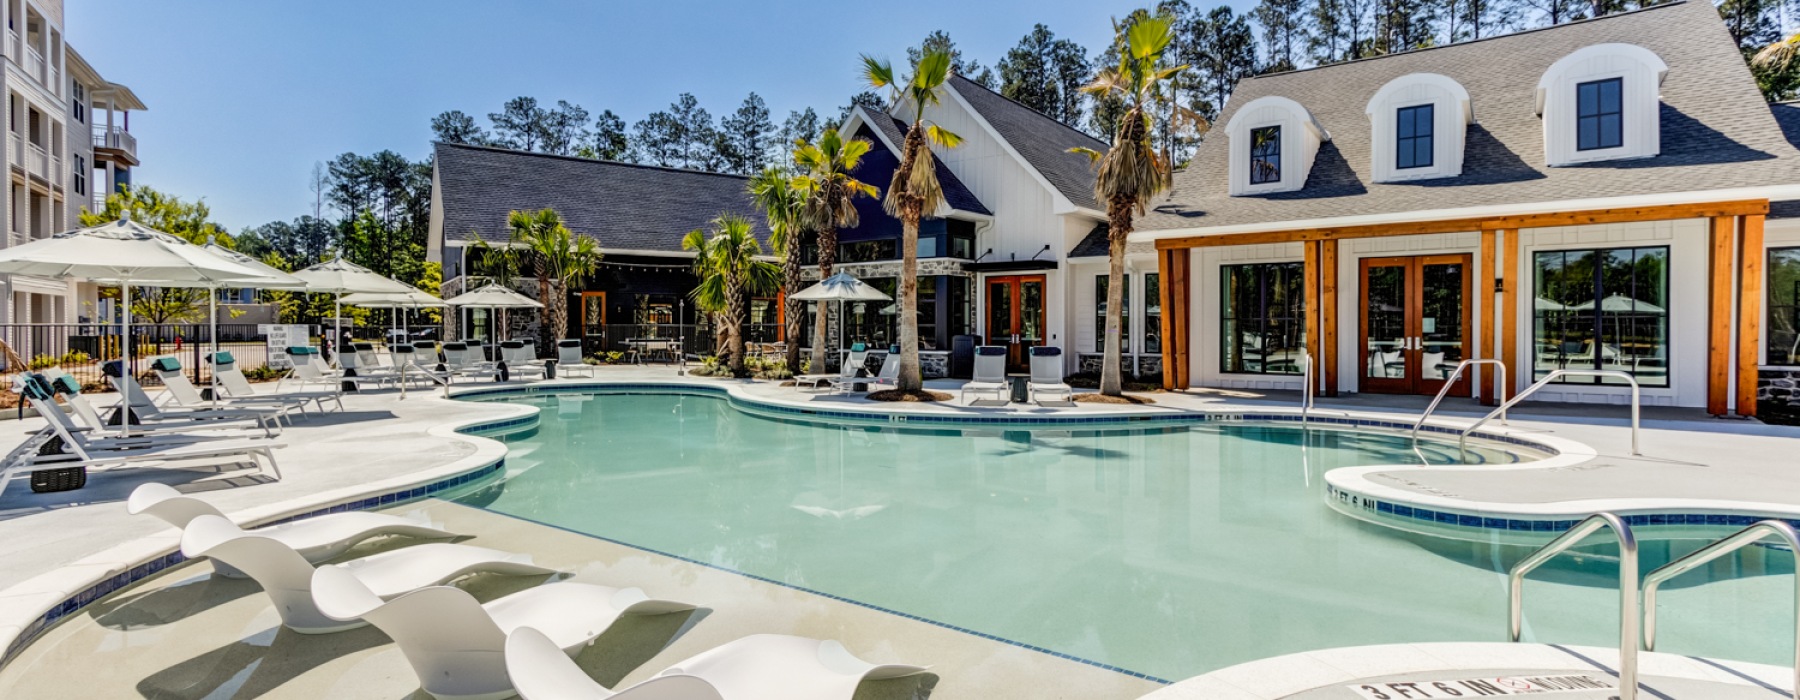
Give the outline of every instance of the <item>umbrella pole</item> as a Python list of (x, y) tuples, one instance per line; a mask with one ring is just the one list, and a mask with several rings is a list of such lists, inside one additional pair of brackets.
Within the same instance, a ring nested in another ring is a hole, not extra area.
[(216, 407), (219, 399), (217, 359), (218, 349), (218, 340), (217, 335), (218, 327), (216, 289), (208, 288), (210, 315), (210, 340), (211, 354), (209, 358), (212, 364), (212, 371), (210, 376), (211, 402)]
[(341, 334), (341, 300), (342, 292), (340, 291), (334, 294), (334, 331), (331, 342), (335, 347), (331, 347), (332, 365), (342, 367), (339, 356), (343, 345)]
[(131, 363), (132, 342), (130, 336), (131, 310), (131, 294), (129, 281), (122, 281), (123, 314), (122, 318), (123, 336), (121, 341), (122, 361), (123, 359), (122, 372), (124, 380), (121, 384), (122, 397), (121, 402), (122, 412), (119, 433), (121, 437), (128, 435), (129, 427), (132, 422), (132, 416), (129, 391), (135, 379)]

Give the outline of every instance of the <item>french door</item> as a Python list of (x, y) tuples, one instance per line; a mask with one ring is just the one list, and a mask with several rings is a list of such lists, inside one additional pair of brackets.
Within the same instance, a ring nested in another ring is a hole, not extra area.
[(1029, 371), (1028, 348), (1043, 345), (1045, 333), (1045, 295), (1046, 277), (1042, 275), (988, 277), (986, 281), (987, 311), (986, 319), (987, 343), (1008, 348), (1007, 368), (1009, 372)]
[[(1370, 393), (1436, 394), (1459, 363), (1468, 356), (1472, 275), (1470, 254), (1364, 258), (1361, 263), (1360, 337), (1362, 377), (1359, 388)], [(1466, 373), (1449, 392), (1456, 396), (1470, 396), (1472, 379)]]

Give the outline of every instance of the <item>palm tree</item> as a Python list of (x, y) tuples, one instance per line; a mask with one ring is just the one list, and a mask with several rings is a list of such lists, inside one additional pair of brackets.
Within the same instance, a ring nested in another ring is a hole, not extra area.
[(543, 307), (540, 312), (542, 347), (547, 348), (567, 335), (568, 319), (567, 289), (571, 285), (578, 285), (596, 268), (602, 257), (595, 239), (573, 233), (554, 209), (546, 208), (536, 212), (512, 211), (508, 218), (510, 237), (508, 247), (513, 248), (519, 257), (521, 269), (528, 265), (537, 279), (539, 300)]
[(1103, 68), (1083, 90), (1099, 98), (1112, 96), (1122, 100), (1127, 110), (1119, 122), (1111, 147), (1104, 154), (1085, 147), (1071, 150), (1091, 157), (1098, 165), (1094, 196), (1108, 207), (1109, 266), (1100, 394), (1122, 396), (1121, 358), (1123, 343), (1120, 330), (1123, 304), (1123, 267), (1127, 237), (1133, 229), (1133, 215), (1145, 213), (1146, 203), (1168, 187), (1172, 164), (1158, 153), (1152, 141), (1157, 107), (1167, 108), (1177, 126), (1188, 126), (1202, 133), (1208, 126), (1203, 117), (1166, 99), (1166, 87), (1189, 66), (1160, 67), (1161, 60), (1172, 39), (1172, 18), (1166, 15), (1136, 18), (1122, 27), (1115, 21), (1115, 48), (1119, 56), (1119, 65)]
[(1784, 39), (1770, 44), (1753, 56), (1752, 62), (1755, 67), (1777, 74), (1785, 72), (1795, 63), (1796, 58), (1800, 58), (1800, 31)]
[[(857, 226), (860, 220), (853, 201), (858, 196), (877, 197), (880, 193), (876, 187), (857, 180), (853, 175), (871, 147), (870, 141), (860, 138), (843, 139), (834, 127), (821, 134), (816, 144), (799, 139), (793, 157), (802, 174), (793, 178), (793, 187), (803, 194), (802, 221), (817, 234), (819, 267), (822, 279), (831, 275), (835, 261), (837, 229)], [(821, 372), (826, 365), (827, 325), (829, 321), (828, 303), (819, 302), (815, 321), (812, 367)]]
[(803, 227), (802, 219), (804, 203), (802, 193), (794, 188), (791, 176), (780, 167), (770, 166), (751, 179), (748, 186), (755, 206), (763, 213), (771, 231), (770, 242), (774, 253), (782, 258), (782, 286), (787, 297), (784, 316), (785, 328), (784, 338), (788, 340), (785, 362), (790, 372), (799, 374), (799, 341), (802, 303), (791, 298), (801, 288), (801, 251), (800, 238)]
[(729, 363), (735, 375), (744, 372), (744, 341), (742, 331), (748, 295), (770, 291), (779, 287), (782, 273), (778, 266), (759, 259), (763, 249), (753, 233), (751, 221), (741, 216), (726, 214), (714, 219), (710, 238), (700, 229), (689, 232), (682, 241), (682, 249), (695, 252), (694, 272), (700, 281), (691, 294), (698, 308), (715, 315), (726, 330), (729, 340)]
[(890, 104), (911, 110), (912, 118), (901, 149), (900, 160), (884, 200), (884, 210), (901, 220), (903, 226), (901, 279), (899, 286), (898, 311), (901, 317), (899, 332), (900, 362), (896, 389), (902, 392), (921, 392), (923, 388), (919, 357), (917, 300), (917, 248), (920, 218), (927, 212), (934, 212), (942, 205), (944, 198), (927, 140), (943, 148), (954, 148), (962, 142), (959, 136), (935, 124), (925, 124), (924, 115), (925, 107), (937, 104), (939, 91), (948, 78), (951, 59), (949, 52), (925, 47), (912, 75), (897, 81), (892, 66), (886, 62), (864, 55), (865, 76), (871, 87), (892, 89)]

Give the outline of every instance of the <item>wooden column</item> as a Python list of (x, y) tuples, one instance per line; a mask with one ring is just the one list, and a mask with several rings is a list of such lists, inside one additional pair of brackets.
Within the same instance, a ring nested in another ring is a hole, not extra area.
[[(1316, 370), (1320, 356), (1320, 248), (1317, 241), (1308, 241), (1302, 244), (1304, 249), (1303, 270), (1304, 305), (1305, 318), (1304, 329), (1308, 354), (1307, 362)], [(1318, 378), (1315, 371), (1312, 380), (1315, 391), (1318, 384)]]
[[(1496, 231), (1492, 229), (1483, 229), (1480, 235), (1480, 273), (1477, 291), (1480, 317), (1479, 332), (1480, 338), (1474, 358), (1489, 359), (1496, 357), (1495, 350), (1498, 346), (1496, 335), (1496, 307), (1495, 302), (1496, 282), (1500, 277), (1496, 256), (1497, 252)], [(1480, 391), (1482, 404), (1495, 406), (1498, 392), (1498, 373), (1491, 367), (1483, 366), (1481, 374), (1487, 380)]]
[(1321, 340), (1322, 344), (1323, 380), (1322, 396), (1337, 396), (1338, 347), (1338, 241), (1333, 239), (1320, 242), (1321, 291), (1322, 317)]
[(1729, 411), (1732, 312), (1731, 305), (1733, 293), (1732, 284), (1736, 216), (1718, 216), (1711, 219), (1709, 279), (1708, 385), (1707, 400), (1707, 411), (1714, 416), (1726, 415)]
[(1185, 250), (1157, 250), (1157, 257), (1159, 281), (1160, 324), (1163, 386), (1165, 390), (1176, 390), (1177, 375), (1175, 364), (1175, 335), (1173, 331), (1176, 306), (1173, 300), (1176, 283), (1172, 260), (1177, 255), (1185, 255), (1189, 252)]
[(1736, 414), (1745, 417), (1754, 417), (1757, 412), (1757, 386), (1760, 363), (1761, 329), (1765, 255), (1763, 237), (1764, 215), (1747, 215), (1740, 218), (1738, 331), (1737, 338)]
[[(1519, 299), (1530, 294), (1526, 268), (1520, 258), (1520, 229), (1506, 229), (1495, 232), (1502, 237), (1499, 246), (1502, 259), (1498, 263), (1499, 276), (1496, 283), (1501, 292), (1501, 311), (1497, 318), (1499, 347), (1498, 355), (1507, 368), (1509, 386), (1504, 389), (1509, 398), (1522, 384), (1532, 382), (1535, 374), (1517, 363), (1519, 319)], [(1501, 392), (1496, 390), (1496, 400)]]
[(1190, 349), (1192, 341), (1191, 318), (1193, 306), (1192, 295), (1194, 286), (1191, 272), (1193, 250), (1173, 250), (1172, 254), (1171, 267), (1174, 273), (1175, 285), (1173, 291), (1174, 311), (1172, 324), (1176, 379), (1178, 390), (1191, 387), (1191, 375)]

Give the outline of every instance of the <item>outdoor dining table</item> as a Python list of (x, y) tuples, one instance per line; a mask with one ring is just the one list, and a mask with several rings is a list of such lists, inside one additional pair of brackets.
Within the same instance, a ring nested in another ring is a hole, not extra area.
[(675, 349), (675, 343), (674, 339), (654, 338), (629, 338), (624, 342), (631, 352), (633, 364), (642, 364), (643, 356), (647, 353), (661, 353), (665, 361), (673, 361), (673, 356)]

